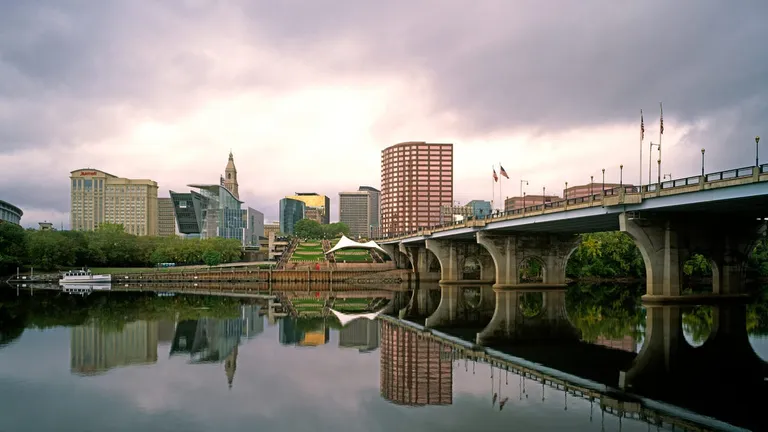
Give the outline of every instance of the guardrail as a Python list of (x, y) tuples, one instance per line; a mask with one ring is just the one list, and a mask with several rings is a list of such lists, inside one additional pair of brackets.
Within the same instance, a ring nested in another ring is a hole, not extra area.
[[(467, 227), (467, 222), (477, 220), (494, 221), (512, 216), (536, 216), (550, 209), (560, 209), (566, 212), (570, 206), (578, 208), (602, 204), (605, 197), (620, 196), (623, 188), (625, 194), (643, 194), (665, 190), (684, 189), (701, 184), (703, 179), (704, 184), (750, 177), (768, 172), (768, 163), (759, 166), (745, 167), (705, 174), (704, 176), (693, 176), (640, 186), (621, 186), (603, 190), (589, 195), (575, 198), (563, 199), (501, 212), (501, 211), (479, 218), (473, 218), (460, 222), (451, 222), (390, 235), (373, 237), (377, 240), (389, 240), (426, 235), (427, 231), (432, 232)], [(644, 196), (644, 198), (652, 198), (655, 196)]]

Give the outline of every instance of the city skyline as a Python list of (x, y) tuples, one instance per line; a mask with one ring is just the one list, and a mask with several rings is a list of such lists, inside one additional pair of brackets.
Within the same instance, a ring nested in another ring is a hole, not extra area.
[[(62, 6), (50, 0), (5, 5), (0, 21), (13, 37), (0, 37), (0, 107), (14, 107), (0, 112), (0, 162), (5, 174), (0, 181), (0, 198), (24, 210), (23, 226), (34, 226), (44, 220), (69, 226), (68, 171), (86, 167), (159, 182), (160, 198), (196, 179), (207, 178), (215, 184), (229, 149), (238, 157), (239, 198), (276, 221), (279, 198), (308, 188), (335, 201), (338, 193), (365, 183), (379, 189), (379, 155), (383, 148), (405, 141), (454, 142), (454, 201), (491, 200), (491, 166), (501, 162), (512, 179), (504, 179), (503, 196), (517, 196), (519, 179), (528, 180), (530, 191), (562, 190), (565, 182), (583, 184), (606, 168), (606, 182), (617, 182), (622, 163), (626, 182), (646, 181), (648, 145), (659, 140), (659, 101), (665, 104), (662, 172), (678, 179), (699, 173), (700, 148), (706, 148), (706, 171), (753, 165), (756, 135), (765, 134), (763, 120), (768, 116), (767, 89), (759, 79), (768, 72), (768, 62), (757, 53), (768, 31), (760, 20), (768, 5), (681, 4), (653, 1), (630, 5), (561, 3), (558, 15), (529, 3), (492, 2), (474, 7), (448, 2), (439, 7), (401, 3), (349, 5), (341, 1), (322, 9), (292, 10), (288, 5), (233, 1), (225, 5), (199, 1), (173, 7), (124, 1), (105, 6)], [(644, 110), (645, 134), (643, 170), (639, 166), (640, 109)], [(331, 222), (339, 219), (337, 203), (331, 202)], [(637, 24), (651, 21), (652, 32)]]

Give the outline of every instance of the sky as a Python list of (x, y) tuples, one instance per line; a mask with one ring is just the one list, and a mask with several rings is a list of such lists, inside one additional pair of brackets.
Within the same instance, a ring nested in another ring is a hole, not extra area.
[[(755, 165), (755, 135), (768, 135), (768, 56), (763, 55), (767, 31), (768, 2), (727, 3), (711, 0), (669, 2), (654, 0), (624, 4), (609, 1), (527, 0), (388, 2), (333, 0), (321, 2), (234, 0), (182, 0), (171, 2), (58, 0), (0, 1), (0, 198), (24, 209), (23, 226), (45, 220), (68, 225), (70, 171), (90, 166), (122, 177), (155, 179), (161, 198), (170, 190), (187, 191), (189, 183), (217, 183), (232, 150), (237, 165), (241, 199), (275, 221), (280, 197), (298, 192), (316, 192), (331, 197), (331, 220), (338, 220), (338, 192), (380, 185), (380, 151), (403, 140), (454, 143), (454, 200), (459, 202), (519, 195), (522, 179), (527, 193), (551, 192), (600, 178), (605, 167), (606, 182), (618, 182), (621, 164), (626, 183), (648, 182), (648, 143), (659, 141), (659, 103), (663, 101), (662, 173), (679, 179), (700, 174), (703, 147), (707, 172)], [(511, 177), (489, 193), (493, 167), (501, 163)], [(640, 165), (640, 109), (646, 122), (642, 169)], [(768, 161), (767, 139), (761, 160)]]

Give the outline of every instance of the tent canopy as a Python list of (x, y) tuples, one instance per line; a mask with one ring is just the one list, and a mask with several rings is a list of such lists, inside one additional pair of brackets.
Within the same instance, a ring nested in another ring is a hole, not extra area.
[(334, 252), (338, 250), (350, 248), (375, 249), (383, 253), (388, 255), (386, 251), (382, 248), (374, 241), (372, 240), (365, 243), (361, 243), (354, 241), (350, 239), (343, 235), (342, 237), (335, 246), (326, 253), (326, 254)]

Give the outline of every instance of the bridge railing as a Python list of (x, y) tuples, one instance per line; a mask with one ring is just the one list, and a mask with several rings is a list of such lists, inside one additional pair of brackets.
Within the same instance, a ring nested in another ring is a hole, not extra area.
[[(631, 194), (645, 192), (654, 192), (667, 189), (684, 188), (689, 186), (698, 185), (702, 182), (702, 176), (692, 176), (662, 182), (639, 186), (620, 186), (594, 192), (590, 195), (543, 203), (505, 211), (500, 211), (478, 218), (472, 218), (468, 220), (494, 220), (516, 215), (539, 214), (547, 209), (567, 209), (567, 207), (587, 203), (602, 203), (603, 196), (615, 196), (620, 195), (623, 188), (625, 194)], [(752, 166), (705, 174), (703, 178), (704, 183), (743, 178), (754, 176), (756, 167), (759, 173), (768, 173), (768, 164), (763, 164), (758, 167)], [(466, 221), (457, 222), (452, 220), (451, 222), (397, 234), (391, 234), (379, 237), (381, 239), (419, 235), (423, 230), (437, 230), (467, 226)]]

